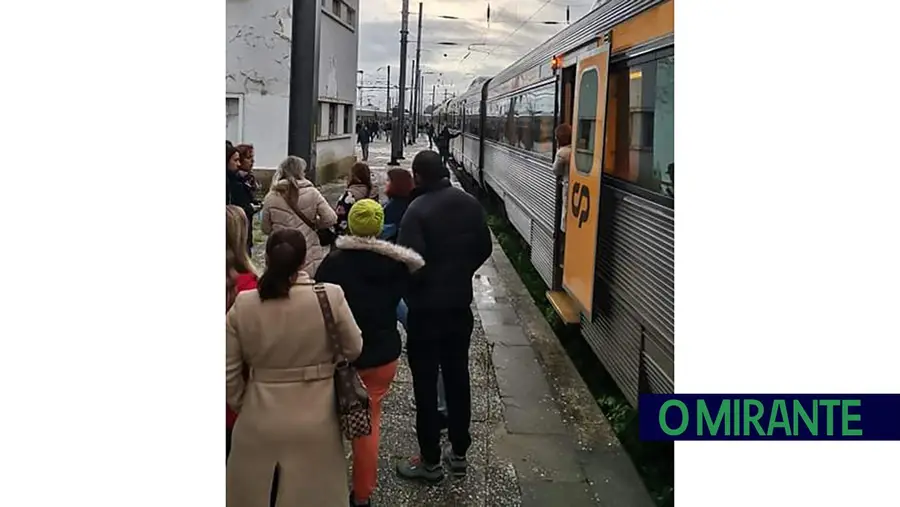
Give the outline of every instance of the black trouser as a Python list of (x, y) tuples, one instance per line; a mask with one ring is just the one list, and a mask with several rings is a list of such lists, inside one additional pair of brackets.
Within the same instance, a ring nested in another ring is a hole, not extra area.
[(439, 148), (439, 153), (441, 158), (441, 162), (443, 167), (447, 167), (447, 165), (449, 162), (449, 155), (450, 157), (449, 149)]
[(474, 319), (470, 307), (454, 309), (426, 310), (410, 308), (408, 316), (408, 329), (407, 352), (413, 380), (416, 405), (416, 423), (417, 437), (422, 457), (427, 463), (434, 464), (440, 462), (440, 442), (441, 420), (438, 412), (436, 387), (439, 367), (443, 375), (446, 398), (448, 422), (448, 437), (455, 454), (464, 456), (471, 444), (469, 429), (471, 417), (471, 393), (468, 358)]
[(364, 162), (368, 160), (369, 152), (369, 144), (364, 142), (361, 146), (363, 158)]

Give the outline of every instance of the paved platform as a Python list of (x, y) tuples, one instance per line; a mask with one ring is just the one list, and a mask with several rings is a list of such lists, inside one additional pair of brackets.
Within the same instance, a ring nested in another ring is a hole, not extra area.
[[(372, 505), (406, 507), (437, 506), (567, 506), (650, 507), (654, 505), (633, 466), (572, 363), (495, 239), (493, 255), (479, 270), (473, 281), (476, 296), (473, 305), (476, 322), (470, 352), (473, 416), (468, 476), (460, 479), (446, 478), (441, 484), (430, 486), (404, 480), (395, 475), (395, 462), (418, 451), (415, 437), (412, 381), (405, 355), (402, 359), (397, 377), (384, 401), (378, 484)], [(370, 150), (370, 166), (381, 189), (389, 158), (388, 143), (375, 143)], [(423, 148), (422, 144), (409, 148), (401, 167), (409, 168), (414, 153)], [(330, 203), (336, 200), (343, 186), (323, 189)]]

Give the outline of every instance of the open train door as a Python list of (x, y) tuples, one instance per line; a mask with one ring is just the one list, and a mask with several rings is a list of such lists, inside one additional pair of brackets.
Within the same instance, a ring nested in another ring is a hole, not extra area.
[(569, 166), (569, 183), (565, 221), (566, 227), (562, 285), (577, 309), (590, 321), (592, 316), (600, 205), (599, 207), (603, 166), (610, 44), (605, 41), (595, 50), (580, 57), (577, 64), (572, 154)]

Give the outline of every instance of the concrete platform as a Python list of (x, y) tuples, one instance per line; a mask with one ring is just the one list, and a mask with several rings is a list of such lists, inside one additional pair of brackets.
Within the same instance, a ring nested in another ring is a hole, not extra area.
[[(384, 401), (378, 487), (372, 499), (373, 505), (405, 507), (440, 506), (561, 506), (650, 507), (654, 505), (636, 471), (564, 349), (534, 303), (495, 238), (493, 255), (479, 270), (473, 281), (475, 324), (470, 355), (473, 406), (472, 445), (469, 454), (469, 476), (456, 480), (448, 478), (434, 487), (407, 481), (395, 475), (395, 461), (418, 451), (415, 436), (411, 377), (405, 355), (389, 394)], [(370, 146), (370, 163), (377, 183), (382, 186), (389, 156), (386, 142)], [(427, 147), (427, 142), (407, 149), (402, 167), (409, 168), (415, 152)], [(325, 188), (329, 202), (334, 202), (342, 188)], [(261, 258), (258, 246), (254, 257)]]

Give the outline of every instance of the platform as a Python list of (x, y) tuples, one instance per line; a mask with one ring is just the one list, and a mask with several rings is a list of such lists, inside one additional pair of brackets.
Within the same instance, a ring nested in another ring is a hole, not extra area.
[[(468, 454), (469, 472), (465, 479), (446, 479), (434, 487), (404, 480), (395, 475), (396, 460), (417, 453), (412, 381), (405, 355), (383, 407), (378, 485), (372, 505), (396, 507), (477, 506), (653, 507), (654, 503), (583, 380), (494, 237), (493, 255), (478, 271), (473, 281), (475, 325), (470, 352), (470, 369), (472, 388), (472, 446)], [(382, 188), (389, 155), (387, 143), (374, 143), (370, 148), (370, 160), (376, 182)], [(407, 148), (402, 167), (409, 168), (415, 152), (427, 148), (427, 143)], [(327, 189), (329, 202), (335, 201), (335, 189)], [(261, 260), (261, 245), (256, 245), (254, 258)]]

